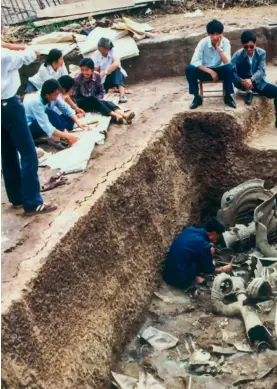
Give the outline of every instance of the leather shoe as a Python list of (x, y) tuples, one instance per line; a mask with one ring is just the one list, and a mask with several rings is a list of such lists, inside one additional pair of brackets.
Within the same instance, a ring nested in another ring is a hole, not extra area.
[(232, 97), (231, 95), (226, 95), (224, 98), (224, 100), (225, 104), (231, 107), (231, 108), (235, 108), (237, 107), (236, 103)]
[(248, 105), (251, 105), (253, 100), (253, 94), (251, 92), (247, 92), (246, 95), (245, 99), (245, 103)]
[(195, 109), (199, 106), (202, 105), (202, 97), (200, 95), (196, 95), (198, 96), (195, 96), (189, 108), (191, 109)]

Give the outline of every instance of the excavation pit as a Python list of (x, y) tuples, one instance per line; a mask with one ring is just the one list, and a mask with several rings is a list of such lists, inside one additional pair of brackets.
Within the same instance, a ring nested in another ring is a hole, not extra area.
[[(67, 206), (61, 209), (54, 219), (36, 219), (22, 229), (28, 238), (8, 252), (4, 265), (2, 337), (3, 363), (2, 379), (4, 388), (69, 389), (90, 388), (101, 389), (110, 386), (110, 369), (119, 360), (123, 345), (135, 334), (160, 279), (160, 266), (168, 247), (178, 232), (185, 226), (215, 215), (222, 194), (227, 190), (250, 178), (262, 178), (269, 187), (276, 185), (276, 169), (277, 161), (276, 136), (273, 130), (273, 115), (272, 102), (257, 97), (252, 107), (246, 107), (238, 97), (238, 109), (234, 111), (225, 107), (220, 99), (214, 99), (195, 112), (188, 112), (189, 97), (184, 101), (184, 87), (175, 79), (158, 81), (165, 91), (161, 101), (156, 98), (156, 81), (145, 85), (153, 99), (151, 109), (144, 100), (139, 105), (138, 121), (126, 137), (124, 133), (111, 134), (110, 140), (116, 139), (117, 155), (111, 158), (111, 144), (104, 145), (105, 155), (97, 154), (97, 164), (91, 165), (86, 173), (70, 186), (71, 191)], [(249, 139), (260, 138), (261, 145), (264, 128), (268, 128), (272, 142), (261, 148), (251, 146)], [(179, 321), (171, 320), (172, 325), (184, 332), (188, 332), (183, 316)], [(69, 193), (68, 187), (49, 195), (64, 199)], [(29, 238), (35, 230), (40, 234), (40, 242)], [(16, 271), (8, 272), (16, 262)]]

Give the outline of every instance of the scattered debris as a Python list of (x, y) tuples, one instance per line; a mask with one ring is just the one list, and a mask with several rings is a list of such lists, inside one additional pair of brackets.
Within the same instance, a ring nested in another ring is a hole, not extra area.
[(203, 16), (204, 14), (201, 10), (197, 9), (195, 12), (185, 13), (184, 16), (186, 18), (191, 18)]
[(158, 350), (164, 350), (169, 349), (175, 347), (178, 342), (178, 339), (173, 336), (172, 335), (162, 331), (160, 331), (155, 328), (150, 326), (145, 330), (141, 336), (144, 340), (145, 340), (153, 347)]
[(115, 381), (115, 384), (118, 388), (123, 389), (134, 389), (138, 381), (138, 380), (132, 377), (127, 376), (122, 374), (118, 374), (114, 372), (111, 372), (112, 375)]
[(120, 389), (165, 389), (151, 374), (142, 372), (139, 373), (139, 379), (137, 379), (127, 376), (120, 374), (119, 374), (112, 372), (112, 375), (115, 381), (115, 385)]
[(229, 355), (236, 354), (238, 350), (234, 347), (221, 347), (213, 345), (212, 344), (212, 348), (211, 352), (217, 354), (225, 355)]

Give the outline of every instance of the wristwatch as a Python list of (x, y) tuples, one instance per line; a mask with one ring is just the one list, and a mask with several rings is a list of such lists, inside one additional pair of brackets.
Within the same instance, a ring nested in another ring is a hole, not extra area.
[(219, 52), (223, 52), (223, 49), (221, 48), (217, 51)]

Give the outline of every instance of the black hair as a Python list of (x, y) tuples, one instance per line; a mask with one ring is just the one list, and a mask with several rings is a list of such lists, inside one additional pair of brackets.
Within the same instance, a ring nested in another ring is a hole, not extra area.
[(216, 33), (221, 34), (222, 34), (224, 30), (224, 28), (223, 24), (219, 21), (215, 19), (213, 19), (207, 24), (206, 28), (208, 35)]
[(219, 234), (221, 234), (225, 231), (225, 227), (216, 219), (212, 219), (206, 223), (205, 228), (207, 232), (215, 232)]
[(81, 67), (85, 66), (92, 70), (96, 67), (95, 66), (94, 61), (90, 58), (83, 58), (80, 63), (80, 67)]
[(251, 41), (255, 43), (257, 39), (255, 34), (249, 31), (244, 31), (241, 36), (241, 43), (244, 44), (245, 44)]
[(111, 50), (114, 46), (111, 40), (107, 38), (102, 37), (99, 41), (98, 43), (98, 47), (103, 47), (104, 49)]
[(50, 94), (54, 92), (58, 89), (61, 90), (61, 86), (57, 80), (53, 79), (48, 79), (50, 80), (45, 81), (43, 85), (42, 86), (41, 91), (40, 93), (42, 98), (45, 103), (46, 101), (46, 94)]
[(54, 62), (57, 62), (63, 55), (62, 51), (61, 51), (57, 49), (51, 49), (48, 54), (45, 62), (44, 65), (46, 67), (50, 65)]
[(67, 92), (73, 87), (75, 82), (73, 78), (71, 76), (67, 75), (62, 75), (58, 80), (59, 83), (62, 88)]

